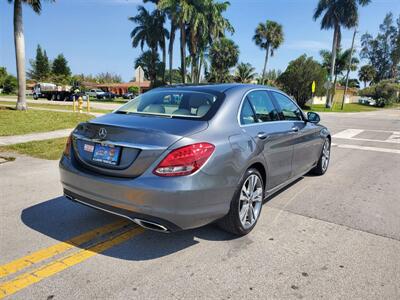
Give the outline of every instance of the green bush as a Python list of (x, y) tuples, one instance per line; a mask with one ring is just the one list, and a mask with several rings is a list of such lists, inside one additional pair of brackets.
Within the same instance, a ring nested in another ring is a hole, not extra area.
[(6, 94), (12, 94), (16, 92), (17, 86), (17, 81), (16, 77), (15, 77), (11, 75), (7, 75), (3, 82), (3, 93)]
[(139, 90), (140, 89), (136, 86), (131, 86), (128, 88), (128, 92), (135, 94), (138, 94)]
[(377, 103), (382, 101), (387, 105), (397, 102), (400, 102), (400, 84), (390, 80), (384, 80), (376, 84), (370, 86), (359, 91), (359, 95), (362, 96), (372, 97), (373, 99), (377, 100)]

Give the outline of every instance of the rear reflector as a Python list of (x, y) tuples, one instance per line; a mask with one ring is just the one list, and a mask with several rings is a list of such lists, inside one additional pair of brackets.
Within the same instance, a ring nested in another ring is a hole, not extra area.
[(202, 165), (206, 162), (213, 152), (215, 148), (215, 146), (209, 143), (198, 143), (186, 146), (174, 150), (169, 153), (159, 164), (153, 171), (154, 174), (160, 176), (182, 176), (191, 174), (195, 172), (202, 167)]
[(70, 152), (72, 141), (72, 134), (70, 134), (66, 142), (65, 148), (63, 154), (67, 157), (69, 158), (70, 156)]

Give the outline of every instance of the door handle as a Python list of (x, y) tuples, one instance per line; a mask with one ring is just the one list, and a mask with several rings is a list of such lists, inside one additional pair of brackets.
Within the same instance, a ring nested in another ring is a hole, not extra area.
[(266, 139), (268, 136), (268, 134), (264, 132), (259, 132), (257, 135), (258, 138), (262, 140)]
[(300, 129), (296, 126), (292, 127), (292, 129), (293, 132), (298, 132), (299, 130)]

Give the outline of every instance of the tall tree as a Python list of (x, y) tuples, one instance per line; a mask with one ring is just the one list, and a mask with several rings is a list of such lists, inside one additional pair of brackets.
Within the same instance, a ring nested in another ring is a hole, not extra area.
[[(25, 62), (25, 46), (23, 26), (22, 4), (24, 3), (29, 5), (33, 9), (35, 13), (40, 14), (41, 10), (41, 0), (14, 0), (14, 14), (13, 18), (14, 28), (14, 37), (16, 60), (16, 64), (18, 83), (18, 94), (16, 108), (18, 110), (27, 110), (26, 97), (26, 85)], [(9, 4), (13, 2), (13, 0), (8, 0)], [(51, 2), (54, 2), (54, 0), (47, 0)]]
[(216, 83), (225, 82), (229, 81), (230, 74), (229, 70), (237, 64), (239, 55), (239, 49), (237, 45), (231, 40), (226, 38), (222, 38), (213, 43), (213, 44), (209, 51), (209, 56), (211, 64), (211, 76)]
[(362, 48), (360, 54), (362, 58), (369, 60), (369, 64), (375, 68), (376, 72), (376, 76), (375, 81), (392, 78), (397, 78), (398, 74), (400, 59), (400, 15), (395, 26), (392, 13), (388, 13), (385, 17), (383, 22), (379, 27), (379, 31), (376, 37), (374, 37), (370, 34), (366, 33), (361, 37), (361, 42)]
[(160, 74), (160, 70), (162, 69), (162, 64), (160, 61), (158, 53), (150, 50), (147, 51), (143, 52), (135, 61), (135, 67), (136, 69), (139, 65), (140, 66), (142, 67), (144, 72), (144, 76), (152, 82), (152, 86), (155, 86), (157, 83), (157, 74)]
[(234, 78), (235, 82), (246, 83), (250, 83), (255, 77), (256, 76), (255, 69), (250, 63), (244, 63), (242, 62), (237, 65)]
[[(364, 6), (370, 3), (370, 0), (319, 0), (318, 4), (313, 15), (313, 19), (316, 20), (322, 16), (321, 25), (321, 29), (327, 30), (334, 29), (332, 48), (330, 75), (330, 81), (333, 80), (335, 73), (335, 65), (337, 48), (339, 47), (341, 38), (341, 27), (348, 28), (354, 28), (358, 23), (358, 5)], [(327, 93), (326, 107), (330, 107), (331, 105), (330, 89)]]
[(71, 75), (71, 71), (68, 65), (68, 63), (66, 59), (63, 54), (59, 54), (54, 60), (52, 66), (52, 73), (56, 76), (61, 76), (68, 77)]
[(278, 81), (286, 92), (294, 97), (300, 106), (304, 107), (305, 103), (312, 97), (311, 85), (314, 80), (316, 83), (316, 90), (315, 95), (319, 96), (323, 94), (324, 90), (323, 86), (327, 73), (326, 69), (321, 66), (321, 64), (316, 61), (311, 57), (307, 57), (306, 55), (303, 55), (298, 58), (290, 62), (289, 63), (287, 69), (279, 76)]
[[(155, 67), (157, 64), (156, 60), (158, 56), (157, 52), (159, 45), (164, 45), (164, 51), (165, 49), (165, 38), (168, 37), (168, 32), (163, 26), (164, 22), (164, 18), (158, 10), (154, 10), (151, 14), (144, 6), (138, 6), (138, 13), (135, 17), (131, 17), (128, 19), (138, 25), (131, 31), (132, 46), (135, 47), (141, 46), (142, 52), (146, 44), (152, 53), (152, 55), (148, 57), (154, 60), (149, 66)], [(156, 75), (153, 76), (156, 70), (151, 70), (150, 72), (152, 75), (150, 78), (152, 86), (155, 83)], [(164, 60), (166, 55), (163, 55)]]
[(182, 82), (185, 83), (186, 81), (186, 24), (190, 19), (194, 12), (194, 3), (190, 0), (158, 0), (158, 8), (164, 10), (173, 12), (174, 21), (179, 29), (180, 33), (180, 41), (181, 71)]
[(45, 50), (43, 51), (40, 45), (37, 46), (37, 47), (35, 60), (34, 59), (30, 61), (31, 67), (31, 68), (27, 73), (28, 77), (33, 80), (38, 81), (42, 81), (48, 79), (50, 76), (51, 71), (50, 67), (50, 63)]
[[(347, 69), (351, 54), (351, 49), (347, 49), (343, 51), (340, 47), (337, 50), (336, 58), (335, 62), (334, 75), (333, 85), (336, 86), (337, 81), (337, 77), (343, 74), (343, 72)], [(320, 50), (320, 54), (322, 58), (322, 66), (326, 69), (328, 73), (331, 73), (331, 69), (332, 53), (328, 50)], [(350, 71), (355, 71), (359, 63), (358, 57), (351, 57)], [(333, 88), (332, 95), (336, 92)]]
[(373, 81), (376, 75), (376, 72), (374, 67), (370, 65), (365, 65), (361, 67), (358, 73), (359, 79), (364, 83), (364, 87), (368, 86), (367, 85), (367, 82), (369, 82)]
[(269, 55), (273, 56), (275, 50), (282, 44), (284, 40), (284, 36), (282, 26), (278, 23), (273, 21), (267, 20), (266, 23), (259, 23), (255, 31), (255, 36), (254, 34), (253, 39), (257, 46), (258, 46), (266, 51), (266, 53), (263, 70), (262, 76), (262, 80), (261, 84), (263, 84), (267, 65), (268, 61)]
[[(169, 83), (172, 84), (173, 80), (173, 74), (172, 70), (173, 66), (173, 52), (176, 32), (178, 28), (179, 1), (175, 0), (164, 1), (162, 0), (144, 0), (144, 2), (151, 2), (156, 4), (159, 10), (160, 10), (167, 16), (170, 21), (169, 42), (168, 48), (169, 64), (169, 70), (168, 75), (169, 79)], [(162, 3), (160, 6), (160, 1)], [(163, 55), (164, 57), (164, 52)]]

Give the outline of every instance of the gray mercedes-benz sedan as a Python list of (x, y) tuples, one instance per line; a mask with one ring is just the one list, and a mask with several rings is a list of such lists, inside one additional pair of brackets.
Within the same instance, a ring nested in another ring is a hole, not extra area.
[(224, 229), (238, 235), (248, 234), (254, 227), (260, 215), (264, 199), (308, 172), (320, 175), (325, 173), (329, 165), (331, 137), (327, 128), (318, 124), (320, 120), (318, 114), (310, 112), (306, 115), (292, 99), (279, 90), (264, 86), (236, 84), (220, 84), (193, 86), (174, 86), (154, 89), (137, 97), (113, 112), (78, 125), (69, 138), (60, 163), (61, 181), (67, 198), (95, 208), (125, 217), (146, 228), (165, 232), (169, 232), (198, 227), (216, 221)]

